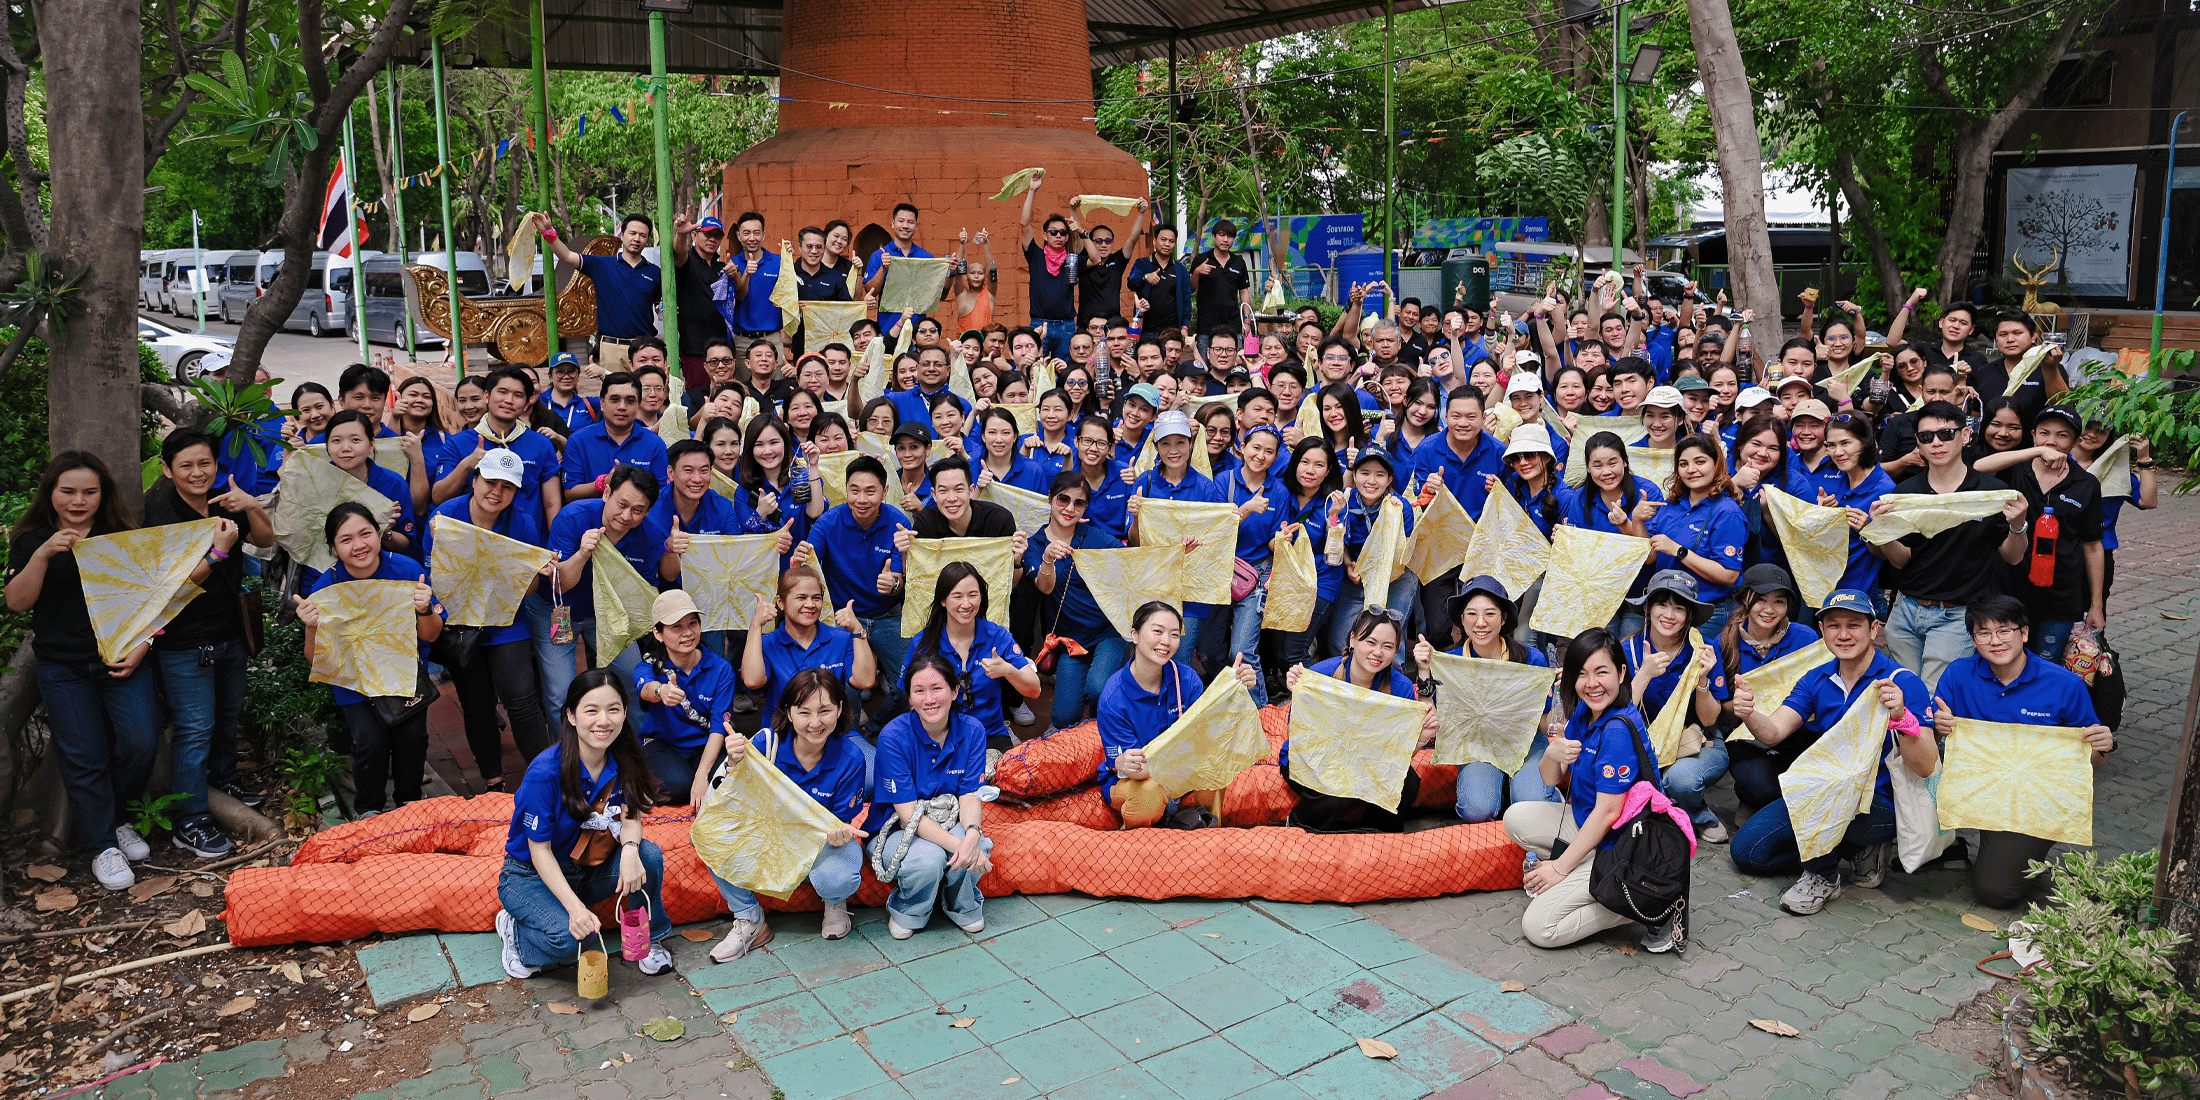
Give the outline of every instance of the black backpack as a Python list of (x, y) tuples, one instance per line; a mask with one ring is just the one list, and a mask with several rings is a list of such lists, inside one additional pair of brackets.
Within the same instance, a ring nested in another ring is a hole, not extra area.
[[(1634, 815), (1611, 825), (1612, 848), (1595, 853), (1589, 890), (1593, 899), (1604, 907), (1631, 919), (1654, 925), (1679, 916), (1686, 909), (1692, 841), (1669, 815), (1654, 811), (1646, 804)], [(1654, 752), (1650, 749), (1639, 726), (1629, 719), (1626, 724), (1634, 737), (1642, 781), (1658, 785), (1661, 781)]]

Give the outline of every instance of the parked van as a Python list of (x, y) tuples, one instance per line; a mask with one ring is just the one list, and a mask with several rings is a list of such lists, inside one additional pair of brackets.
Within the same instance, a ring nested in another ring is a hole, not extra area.
[[(315, 252), (310, 255), (307, 283), (297, 302), (281, 327), (286, 330), (302, 328), (315, 337), (341, 333), (348, 325), (351, 266), (348, 260), (331, 267), (328, 252)], [(227, 322), (238, 322), (254, 300), (266, 292), (284, 260), (285, 252), (259, 252), (248, 282), (241, 286), (236, 282), (245, 253), (231, 260), (220, 297), (222, 319)]]
[[(411, 324), (415, 347), (442, 346), (444, 340), (430, 332), (420, 320), (410, 276), (405, 273), (407, 263), (401, 256), (369, 251), (363, 255), (364, 293), (359, 314), (369, 341), (404, 346), (406, 325)], [(347, 329), (347, 336), (357, 339), (357, 328)]]
[[(456, 253), (458, 291), (471, 298), (485, 298), (491, 295), (490, 277), (486, 265), (478, 252), (464, 250)], [(415, 252), (412, 262), (445, 271), (449, 255), (442, 251)]]
[(156, 300), (160, 292), (159, 282), (161, 265), (165, 258), (165, 250), (141, 250), (140, 255), (140, 271), (138, 281), (140, 311), (151, 312), (157, 308)]
[(163, 310), (184, 318), (196, 318), (203, 303), (206, 314), (212, 316), (218, 312), (219, 287), (226, 272), (228, 259), (240, 252), (224, 249), (206, 249), (198, 251), (181, 250), (181, 255), (172, 263), (176, 274), (167, 281), (167, 289), (162, 302)]

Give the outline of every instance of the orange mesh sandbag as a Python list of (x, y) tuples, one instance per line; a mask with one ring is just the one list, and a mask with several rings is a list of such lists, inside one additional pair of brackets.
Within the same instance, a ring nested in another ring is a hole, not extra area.
[(1022, 807), (999, 802), (985, 806), (983, 820), (989, 830), (994, 824), (1008, 824), (1029, 821), (1054, 821), (1070, 823), (1097, 830), (1113, 830), (1120, 826), (1120, 816), (1112, 809), (1098, 787), (1094, 786), (1032, 802)]
[(1233, 827), (1284, 824), (1296, 801), (1274, 763), (1262, 763), (1248, 768), (1229, 784), (1224, 793), (1221, 824)]
[(231, 941), (246, 947), (303, 941), (334, 942), (374, 933), (421, 930), (474, 931), (490, 929), (499, 906), (496, 890), (502, 859), (431, 853), (378, 855), (354, 862), (239, 869), (230, 876), (223, 916)]
[(1412, 766), (1418, 775), (1420, 782), (1416, 806), (1423, 809), (1447, 809), (1455, 807), (1458, 765), (1436, 764), (1433, 760), (1433, 748), (1417, 750), (1412, 759)]
[(469, 798), (446, 796), (416, 801), (364, 820), (344, 823), (327, 829), (307, 839), (292, 857), (292, 864), (352, 862), (374, 856), (401, 853), (466, 853), (484, 831), (509, 826), (514, 804), (511, 794), (495, 793)]
[(1104, 754), (1096, 722), (1087, 722), (1074, 727), (1021, 743), (1004, 752), (996, 767), (994, 782), (1004, 793), (1029, 798), (1057, 793), (1096, 779)]

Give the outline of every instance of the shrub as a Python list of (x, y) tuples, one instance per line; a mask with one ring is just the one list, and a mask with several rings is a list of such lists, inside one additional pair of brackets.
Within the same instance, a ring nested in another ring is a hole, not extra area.
[[(339, 719), (329, 687), (310, 681), (311, 665), (303, 649), (303, 626), (293, 617), (277, 615), (271, 609), (265, 620), (263, 651), (249, 662), (243, 719), (254, 729), (263, 760), (280, 761), (293, 749), (313, 749), (325, 744), (325, 731)], [(259, 578), (249, 578), (248, 585), (260, 586)]]
[[(2047, 906), (2034, 906), (2026, 920), (2036, 927), (2032, 941), (2046, 961), (2025, 976), (2035, 1011), (2031, 1042), (2069, 1061), (2070, 1076), (2078, 1081), (2128, 1092), (2173, 1088), (2200, 1079), (2200, 997), (2179, 985), (2172, 966), (2173, 954), (2187, 937), (2153, 924), (2157, 853), (2131, 852), (2103, 865), (2094, 852), (2070, 852), (2053, 865), (2054, 889)], [(2051, 865), (2035, 861), (2033, 873), (2045, 873)]]

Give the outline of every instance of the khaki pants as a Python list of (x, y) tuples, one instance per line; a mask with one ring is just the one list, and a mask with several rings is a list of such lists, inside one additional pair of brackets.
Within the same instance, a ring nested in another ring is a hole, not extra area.
[[(1603, 930), (1631, 923), (1630, 919), (1605, 908), (1591, 898), (1590, 885), (1594, 855), (1582, 860), (1559, 884), (1530, 899), (1521, 921), (1522, 934), (1534, 945), (1547, 948), (1568, 946)], [(1504, 813), (1503, 823), (1512, 841), (1546, 860), (1551, 858), (1556, 841), (1571, 841), (1578, 832), (1570, 806), (1559, 802), (1517, 802)]]
[(783, 364), (786, 358), (786, 344), (783, 332), (775, 331), (760, 336), (737, 333), (730, 334), (734, 350), (734, 356), (745, 366), (750, 347), (758, 343), (768, 343), (780, 352), (779, 358)]

